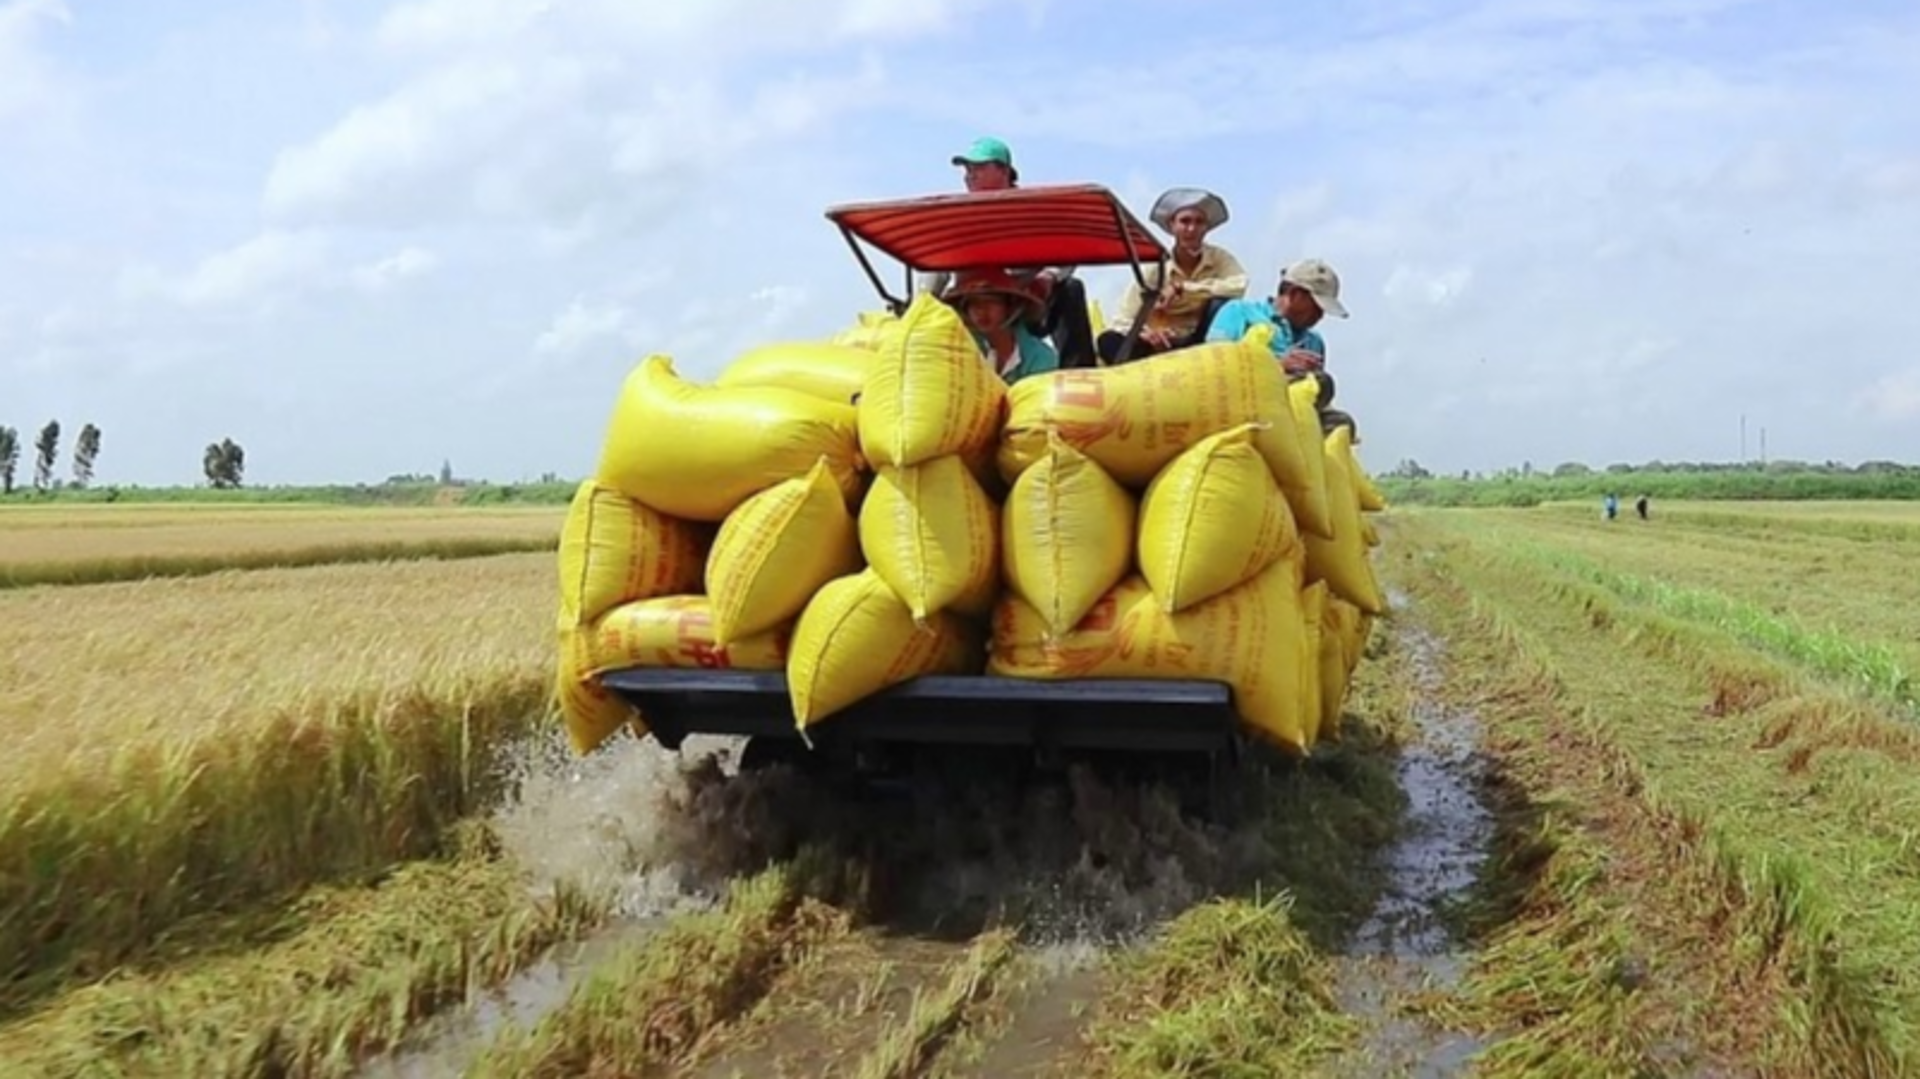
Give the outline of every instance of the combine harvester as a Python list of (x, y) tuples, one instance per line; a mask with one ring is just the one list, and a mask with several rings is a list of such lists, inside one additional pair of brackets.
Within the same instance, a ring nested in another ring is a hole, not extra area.
[[(557, 697), (576, 752), (589, 753), (624, 726), (675, 751), (690, 734), (747, 737), (743, 769), (779, 762), (836, 774), (885, 775), (954, 768), (975, 749), (1045, 767), (1095, 756), (1135, 763), (1151, 773), (1212, 777), (1251, 746), (1299, 757), (1338, 732), (1339, 710), (1373, 618), (1385, 610), (1367, 552), (1376, 537), (1360, 513), (1385, 507), (1352, 453), (1350, 425), (1323, 431), (1313, 379), (1290, 384), (1262, 342), (1207, 344), (1141, 360), (1110, 365), (1000, 383), (952, 308), (913, 287), (919, 273), (1058, 265), (1129, 267), (1151, 307), (1168, 251), (1108, 189), (1080, 184), (845, 205), (828, 211), (886, 306), (829, 340), (768, 344), (738, 358), (710, 385), (682, 380), (667, 356), (645, 358), (622, 385), (596, 475), (579, 486), (562, 539)], [(902, 293), (888, 290), (863, 244), (904, 266)]]

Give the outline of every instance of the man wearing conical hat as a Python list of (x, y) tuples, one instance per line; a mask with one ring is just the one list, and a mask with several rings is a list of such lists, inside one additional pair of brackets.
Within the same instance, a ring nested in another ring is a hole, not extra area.
[(1206, 238), (1231, 217), (1224, 200), (1211, 191), (1195, 187), (1175, 187), (1162, 194), (1151, 210), (1151, 220), (1174, 239), (1173, 248), (1163, 281), (1158, 266), (1146, 269), (1148, 283), (1160, 281), (1160, 290), (1150, 310), (1143, 312), (1144, 294), (1138, 282), (1130, 284), (1111, 327), (1099, 337), (1098, 350), (1104, 361), (1114, 362), (1129, 330), (1144, 316), (1138, 339), (1129, 353), (1130, 360), (1202, 342), (1213, 315), (1227, 302), (1245, 296), (1249, 276), (1230, 252)]

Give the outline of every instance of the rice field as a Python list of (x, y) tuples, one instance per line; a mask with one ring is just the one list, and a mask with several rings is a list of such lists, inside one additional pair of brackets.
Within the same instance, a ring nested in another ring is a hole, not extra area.
[(54, 505), (8, 506), (0, 514), (0, 588), (42, 584), (70, 584), (209, 574), (225, 570), (300, 566), (422, 558), (451, 558), (553, 549), (564, 510), (551, 507), (410, 509), (303, 506)]
[(7, 507), (1, 518), (0, 678), (0, 1066), (5, 1075), (1102, 1075), (1898, 1075), (1912, 1072), (1920, 1033), (1919, 915), (1920, 585), (1900, 570), (1920, 545), (1920, 506), (1656, 503), (1652, 521), (1603, 521), (1589, 506), (1388, 512), (1375, 562), (1396, 606), (1371, 641), (1338, 743), (1307, 762), (1237, 775), (1232, 822), (1193, 820), (1162, 792), (1076, 777), (1063, 791), (939, 791), (880, 812), (780, 771), (732, 777), (733, 746), (671, 756), (625, 736), (584, 762), (565, 754), (549, 706), (557, 510), (356, 510), (306, 507)]

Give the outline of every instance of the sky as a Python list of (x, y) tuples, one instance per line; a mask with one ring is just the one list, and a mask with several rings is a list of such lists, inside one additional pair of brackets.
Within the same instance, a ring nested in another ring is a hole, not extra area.
[[(831, 335), (878, 301), (823, 211), (835, 203), (959, 190), (951, 155), (980, 133), (1011, 142), (1024, 181), (1107, 184), (1143, 217), (1161, 189), (1196, 184), (1221, 193), (1233, 215), (1211, 238), (1236, 254), (1266, 294), (1286, 261), (1319, 256), (1339, 270), (1350, 318), (1321, 326), (1342, 405), (1359, 419), (1362, 461), (1378, 472), (1409, 458), (1438, 473), (1580, 462), (1733, 460), (1757, 456), (1763, 427), (1771, 459), (1920, 461), (1920, 5), (1901, 0), (1811, 5), (1780, 0), (1381, 0), (1358, 6), (1231, 0), (693, 0), (677, 5), (600, 0), (0, 1), (0, 421), (30, 439), (48, 419), (103, 430), (96, 483), (196, 483), (206, 444), (229, 436), (246, 447), (248, 483), (370, 482), (440, 469), (503, 482), (591, 471), (621, 379), (649, 353), (701, 380), (755, 345)], [(1114, 311), (1126, 271), (1086, 271), (1092, 295)]]

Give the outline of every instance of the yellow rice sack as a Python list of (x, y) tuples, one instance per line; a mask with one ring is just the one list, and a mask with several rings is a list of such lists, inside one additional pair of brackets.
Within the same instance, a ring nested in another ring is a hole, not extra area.
[(1299, 692), (1302, 709), (1309, 720), (1311, 741), (1318, 742), (1320, 729), (1324, 724), (1325, 688), (1321, 673), (1321, 660), (1327, 637), (1324, 628), (1325, 613), (1330, 591), (1324, 582), (1310, 582), (1301, 590), (1301, 606), (1305, 646), (1302, 658), (1302, 677)]
[(818, 591), (800, 617), (794, 631), (788, 662), (789, 692), (797, 726), (803, 732), (811, 726), (891, 686), (925, 675), (977, 673), (982, 663), (982, 634), (964, 619), (949, 613), (937, 614), (917, 625), (909, 608), (871, 569), (830, 582)]
[(1361, 524), (1363, 540), (1368, 547), (1378, 547), (1381, 541), (1377, 530), (1371, 521), (1362, 518)]
[(553, 692), (555, 705), (574, 752), (582, 756), (595, 750), (622, 727), (630, 725), (636, 734), (645, 734), (646, 726), (636, 711), (598, 683), (593, 674), (593, 631), (591, 627), (569, 627), (560, 629)]
[(880, 348), (858, 404), (859, 445), (874, 466), (909, 467), (943, 456), (968, 453), (996, 440), (1004, 410), (1007, 386), (990, 367), (957, 312), (930, 293), (921, 293), (908, 308), (897, 336)]
[(1305, 688), (1304, 696), (1311, 700), (1313, 715), (1317, 717), (1316, 741), (1329, 740), (1341, 714), (1344, 676), (1342, 640), (1329, 623), (1329, 614), (1334, 598), (1325, 582), (1311, 582), (1302, 592), (1302, 606), (1309, 642), (1309, 664), (1313, 668), (1312, 685)]
[(1323, 431), (1317, 406), (1320, 383), (1312, 375), (1289, 383), (1289, 403), (1305, 469), (1302, 477), (1292, 485), (1282, 484), (1301, 530), (1328, 539), (1334, 535), (1324, 462)]
[(1063, 440), (1054, 437), (1046, 454), (1016, 479), (1002, 508), (1003, 574), (1008, 588), (1035, 611), (1048, 634), (1066, 633), (1133, 569), (1137, 510), (1136, 496), (1118, 483), (1098, 465)]
[(740, 355), (714, 380), (718, 387), (770, 387), (791, 390), (827, 401), (852, 406), (859, 395), (877, 355), (872, 349), (850, 345), (814, 342), (786, 342), (760, 346)]
[(591, 672), (597, 674), (626, 667), (777, 670), (784, 668), (792, 627), (791, 620), (723, 645), (715, 637), (712, 603), (702, 595), (680, 595), (654, 598), (621, 605), (606, 613), (594, 625), (590, 644)]
[(1334, 594), (1354, 604), (1367, 614), (1384, 614), (1384, 601), (1368, 555), (1356, 493), (1347, 470), (1349, 429), (1342, 426), (1325, 438), (1325, 457), (1328, 476), (1328, 491), (1336, 535), (1333, 540), (1306, 535), (1306, 580), (1325, 580)]
[(781, 482), (746, 499), (721, 524), (705, 567), (705, 594), (711, 597), (714, 640), (723, 646), (796, 618), (817, 589), (828, 582), (861, 569), (861, 557), (855, 519), (824, 458), (804, 476)]
[(1034, 608), (1008, 592), (996, 607), (988, 668), (991, 674), (1039, 679), (1132, 678), (1221, 680), (1232, 686), (1236, 709), (1256, 734), (1292, 753), (1303, 754), (1318, 728), (1318, 716), (1305, 711), (1301, 686), (1308, 657), (1298, 563), (1282, 559), (1248, 583), (1183, 612), (1167, 615), (1142, 577), (1133, 574), (1108, 594), (1067, 634), (1053, 637)]
[[(1064, 370), (1022, 379), (1008, 391), (1008, 414), (998, 459), (1002, 474), (1012, 481), (1046, 451), (1048, 431), (1055, 431), (1131, 489), (1142, 490), (1176, 455), (1204, 437), (1241, 424), (1277, 420), (1290, 408), (1285, 375), (1269, 353), (1242, 343), (1212, 343), (1183, 348), (1117, 367)], [(1308, 469), (1296, 431), (1277, 423), (1256, 433), (1255, 444), (1285, 491), (1308, 483)]]
[(1259, 425), (1245, 424), (1208, 436), (1181, 453), (1149, 484), (1139, 506), (1138, 555), (1140, 572), (1168, 613), (1182, 611), (1244, 583), (1282, 557), (1299, 557), (1300, 538), (1288, 502), (1253, 441)]
[(1319, 664), (1322, 689), (1322, 723), (1319, 736), (1322, 741), (1337, 739), (1351, 683), (1351, 676), (1359, 657), (1353, 632), (1358, 626), (1359, 610), (1329, 592), (1324, 606)]
[(855, 408), (825, 401), (794, 390), (763, 386), (725, 388), (693, 384), (678, 377), (669, 358), (655, 354), (642, 361), (624, 382), (609, 425), (596, 476), (602, 482), (655, 509), (690, 520), (719, 522), (750, 495), (790, 478), (805, 474), (824, 456), (848, 499), (856, 497), (860, 487)]
[(711, 529), (655, 511), (590, 478), (577, 486), (561, 529), (557, 558), (560, 589), (559, 628), (582, 627), (621, 602), (698, 590)]
[(856, 347), (875, 352), (884, 347), (901, 329), (901, 319), (890, 311), (884, 310), (860, 312), (854, 324), (830, 336), (826, 341), (830, 344)]
[(1366, 617), (1357, 607), (1335, 595), (1330, 595), (1327, 609), (1328, 623), (1335, 628), (1340, 643), (1344, 669), (1349, 676), (1358, 665), (1363, 655), (1366, 629), (1365, 621)]
[(1352, 450), (1350, 443), (1349, 460), (1351, 474), (1358, 493), (1358, 500), (1361, 510), (1366, 513), (1382, 512), (1388, 508), (1384, 496), (1369, 473), (1360, 462), (1357, 452)]
[(991, 609), (1000, 584), (1000, 511), (959, 457), (949, 455), (904, 468), (884, 466), (878, 470), (858, 516), (859, 547), (876, 575), (905, 601), (918, 622), (949, 608), (965, 615), (984, 615)]

